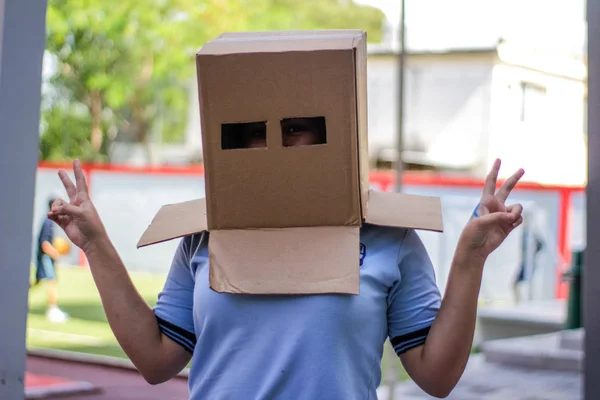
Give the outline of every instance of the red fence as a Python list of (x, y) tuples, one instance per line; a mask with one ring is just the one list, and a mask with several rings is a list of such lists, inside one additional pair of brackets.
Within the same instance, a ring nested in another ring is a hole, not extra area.
[[(558, 192), (560, 195), (560, 200), (558, 220), (558, 230), (557, 234), (559, 251), (566, 264), (570, 265), (572, 252), (570, 238), (570, 232), (572, 224), (572, 198), (574, 193), (581, 193), (586, 190), (582, 187), (574, 187), (543, 185), (527, 182), (519, 183), (517, 188), (521, 190), (548, 191)], [(454, 187), (470, 187), (483, 188), (484, 183), (482, 180), (460, 177), (452, 177), (441, 175), (428, 175), (416, 173), (405, 173), (403, 179), (403, 184), (424, 185)], [(379, 184), (382, 190), (387, 190), (394, 185), (396, 177), (395, 172), (373, 172), (371, 175), (371, 182)], [(563, 281), (562, 275), (564, 268), (557, 268), (556, 285), (556, 297), (563, 299), (567, 297), (568, 293), (568, 284)]]
[[(570, 264), (571, 254), (572, 199), (574, 194), (579, 194), (586, 190), (582, 187), (572, 187), (541, 185), (534, 183), (523, 182), (517, 186), (517, 190), (526, 190), (540, 192), (550, 191), (559, 194), (559, 206), (557, 211), (558, 229), (556, 233), (558, 249), (567, 266)], [(203, 176), (204, 170), (203, 165), (180, 167), (165, 166), (155, 167), (134, 167), (118, 165), (98, 165), (89, 164), (82, 166), (88, 180), (88, 185), (92, 186), (93, 172), (104, 172), (153, 175), (184, 175)], [(462, 177), (454, 177), (443, 175), (424, 173), (406, 172), (403, 178), (403, 185), (425, 186), (451, 188), (483, 188), (483, 180)], [(371, 184), (376, 185), (383, 191), (395, 190), (396, 173), (392, 171), (373, 171), (370, 175)], [(556, 298), (563, 298), (567, 297), (568, 285), (561, 280), (565, 265), (557, 267), (556, 278)], [(39, 162), (39, 169), (70, 169), (72, 165), (44, 162)], [(86, 264), (83, 254), (81, 259), (82, 265)]]

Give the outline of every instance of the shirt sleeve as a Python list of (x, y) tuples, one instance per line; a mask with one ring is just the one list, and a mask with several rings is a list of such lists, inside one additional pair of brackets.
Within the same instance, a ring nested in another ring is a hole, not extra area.
[(399, 279), (395, 281), (388, 295), (388, 334), (393, 347), (398, 355), (425, 343), (427, 336), (439, 309), (441, 302), (441, 295), (436, 282), (435, 272), (429, 256), (418, 234), (413, 230), (407, 230), (401, 243), (398, 258)]
[(159, 294), (154, 310), (161, 332), (180, 345), (192, 354), (196, 343), (196, 336), (194, 331), (193, 308), (194, 277), (192, 273), (191, 262), (193, 256), (192, 245), (192, 235), (181, 240), (173, 258), (172, 264), (166, 279), (163, 289)]

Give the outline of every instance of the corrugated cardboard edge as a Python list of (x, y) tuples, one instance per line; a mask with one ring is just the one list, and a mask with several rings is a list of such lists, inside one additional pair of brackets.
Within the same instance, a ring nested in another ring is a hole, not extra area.
[(163, 242), (207, 230), (206, 202), (204, 198), (174, 204), (170, 204), (162, 206), (157, 213), (150, 224), (142, 235), (137, 245), (137, 249), (150, 245)]
[(216, 39), (225, 38), (261, 37), (278, 37), (301, 36), (316, 36), (343, 35), (353, 35), (357, 36), (362, 34), (365, 30), (357, 29), (315, 29), (313, 30), (286, 30), (264, 31), (254, 31), (232, 32), (224, 32), (218, 35)]
[(357, 147), (359, 175), (361, 218), (365, 217), (367, 210), (368, 194), (370, 185), (369, 172), (368, 133), (367, 91), (367, 33), (363, 32), (361, 36), (356, 38), (353, 44), (354, 48), (355, 66), (355, 85), (357, 136)]
[[(368, 209), (365, 222), (376, 225), (397, 227), (443, 232), (443, 224), (441, 200), (435, 197), (397, 193), (381, 192), (370, 190), (369, 194)], [(137, 246), (139, 248), (200, 232), (207, 230), (206, 198), (202, 198), (185, 202), (165, 205), (161, 207), (139, 240)]]
[[(332, 29), (330, 30), (318, 30), (314, 31), (308, 30), (277, 31), (257, 32), (226, 32), (207, 42), (196, 52), (196, 56), (216, 56), (220, 55), (246, 53), (255, 51), (246, 49), (247, 46), (239, 47), (240, 44), (247, 43), (253, 46), (262, 43), (260, 52), (303, 51), (332, 50), (339, 49), (348, 49), (355, 48), (357, 43), (366, 38), (366, 31), (358, 29)], [(304, 42), (308, 41), (315, 43), (309, 49), (302, 46), (295, 48), (299, 41)], [(286, 46), (282, 48), (278, 48), (279, 44), (273, 43), (269, 46), (265, 47), (269, 42), (285, 42)]]
[(226, 230), (212, 230), (209, 245), (209, 275), (210, 287), (220, 293), (245, 294), (350, 294), (359, 295), (360, 270), (358, 253), (360, 238), (359, 227), (336, 226), (338, 227), (320, 227)]
[(406, 228), (439, 232), (443, 232), (443, 224), (441, 199), (436, 197), (398, 193), (381, 192), (370, 190), (365, 222), (376, 225)]

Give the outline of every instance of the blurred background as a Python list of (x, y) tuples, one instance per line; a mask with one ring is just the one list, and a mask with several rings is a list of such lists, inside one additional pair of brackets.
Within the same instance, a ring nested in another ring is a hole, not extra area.
[[(169, 268), (176, 241), (137, 250), (134, 245), (161, 205), (205, 196), (200, 121), (193, 54), (206, 42), (224, 31), (360, 28), (368, 32), (368, 78), (369, 150), (372, 188), (396, 191), (400, 169), (403, 192), (442, 196), (445, 233), (419, 232), (434, 262), (440, 289), (444, 289), (455, 242), (479, 197), (483, 180), (495, 157), (503, 159), (503, 177), (522, 167), (527, 172), (512, 201), (525, 203), (526, 221), (488, 261), (483, 281), (477, 343), (492, 338), (561, 330), (567, 317), (568, 282), (562, 277), (585, 246), (585, 188), (587, 176), (587, 83), (585, 1), (581, 0), (313, 0), (150, 0), (50, 0), (47, 16), (47, 42), (44, 56), (39, 160), (32, 238), (37, 234), (46, 211), (48, 195), (62, 189), (56, 172), (78, 156), (84, 163), (92, 197), (113, 240), (139, 288), (151, 305), (155, 302)], [(31, 291), (27, 346), (125, 357), (108, 328), (84, 255), (74, 246), (59, 262), (60, 307), (71, 317), (60, 325), (45, 320), (45, 292)], [(544, 321), (527, 322), (522, 315), (534, 315)]]

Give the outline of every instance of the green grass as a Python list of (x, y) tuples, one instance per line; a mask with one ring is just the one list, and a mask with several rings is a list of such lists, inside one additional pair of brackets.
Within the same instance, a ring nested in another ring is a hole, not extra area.
[[(71, 316), (66, 323), (52, 323), (46, 320), (45, 316), (46, 308), (46, 289), (43, 283), (31, 289), (29, 295), (29, 309), (27, 331), (27, 343), (28, 347), (57, 349), (126, 358), (108, 325), (101, 303), (99, 295), (89, 270), (77, 267), (59, 267), (57, 271), (59, 286), (59, 307)], [(150, 305), (154, 305), (158, 294), (164, 283), (166, 276), (137, 272), (129, 273), (138, 290)]]
[(404, 381), (410, 379), (407, 373), (402, 364), (393, 351), (393, 350), (389, 341), (385, 343), (386, 348), (386, 352), (383, 357), (381, 365), (382, 375), (382, 379), (381, 384), (386, 384), (386, 375), (388, 364), (391, 360), (395, 365), (395, 368), (397, 372), (397, 381)]
[[(99, 295), (89, 270), (77, 267), (59, 267), (57, 271), (59, 286), (59, 307), (71, 316), (66, 323), (52, 323), (46, 320), (45, 316), (46, 308), (46, 291), (44, 283), (31, 289), (29, 295), (29, 308), (27, 332), (27, 343), (28, 347), (55, 349), (124, 358), (128, 358), (120, 347), (108, 325), (101, 303)], [(167, 275), (153, 274), (138, 272), (129, 273), (137, 289), (151, 306), (155, 304), (158, 294), (163, 286)], [(399, 380), (409, 379), (399, 360), (395, 359)], [(381, 366), (384, 374), (388, 360), (385, 356)]]
[[(110, 329), (103, 310), (98, 292), (89, 270), (77, 267), (59, 267), (57, 271), (59, 286), (59, 307), (71, 316), (66, 323), (52, 323), (46, 320), (45, 316), (46, 308), (46, 289), (44, 284), (31, 288), (29, 295), (29, 308), (27, 332), (27, 346), (31, 348), (47, 348), (124, 358), (128, 358), (122, 350)], [(153, 306), (164, 283), (166, 276), (139, 272), (129, 272), (138, 290), (149, 304)], [(399, 361), (396, 360), (399, 380), (409, 379)], [(385, 374), (385, 358), (382, 367)]]

